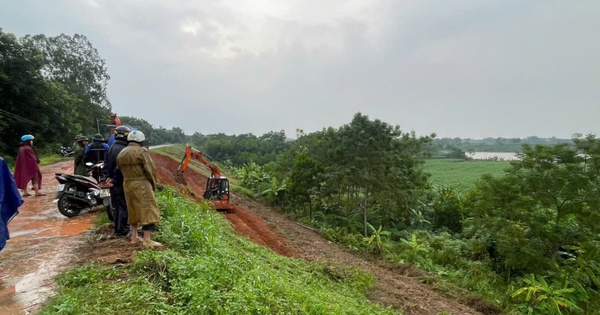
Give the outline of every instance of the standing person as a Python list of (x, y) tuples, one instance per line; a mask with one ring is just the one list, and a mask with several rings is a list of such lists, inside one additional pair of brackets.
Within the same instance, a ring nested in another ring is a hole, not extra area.
[(29, 134), (21, 137), (21, 142), (15, 165), (15, 172), (14, 176), (18, 189), (22, 189), (22, 196), (25, 197), (30, 196), (27, 187), (31, 180), (33, 188), (35, 192), (35, 196), (45, 196), (46, 194), (41, 192), (42, 174), (39, 167), (39, 163), (40, 161), (32, 147), (34, 136)]
[(80, 134), (76, 136), (75, 135), (74, 141), (71, 147), (72, 147), (73, 151), (76, 151), (78, 146), (79, 148), (81, 145), (79, 141), (80, 141), (80, 137), (81, 138), (84, 136)]
[(114, 236), (127, 236), (129, 232), (130, 227), (128, 223), (128, 211), (124, 192), (122, 179), (115, 173), (117, 165), (117, 157), (122, 150), (128, 146), (127, 137), (131, 129), (126, 126), (120, 126), (115, 129), (115, 139), (114, 144), (110, 147), (105, 156), (105, 163), (103, 169), (104, 176), (107, 178), (107, 184), (112, 184), (110, 189), (111, 201), (114, 211), (113, 217), (114, 223)]
[(94, 134), (92, 143), (88, 144), (85, 149), (85, 162), (91, 162), (95, 164), (101, 162), (99, 161), (104, 161), (105, 154), (109, 147), (104, 138), (101, 134), (98, 133)]
[(149, 150), (141, 146), (145, 138), (144, 134), (139, 131), (131, 131), (128, 136), (128, 146), (120, 152), (117, 158), (117, 166), (122, 174), (124, 182), (123, 185), (128, 212), (128, 221), (131, 226), (132, 234), (131, 241), (134, 245), (138, 240), (137, 230), (139, 225), (142, 227), (143, 235), (143, 242), (146, 247), (155, 247), (163, 245), (155, 241), (151, 240), (151, 235), (160, 219), (159, 209), (155, 197), (154, 192), (157, 183), (156, 176), (156, 169), (154, 163), (149, 154)]
[(121, 122), (119, 118), (118, 118), (116, 113), (111, 113), (109, 121), (109, 124), (112, 125), (121, 126)]
[(74, 154), (74, 174), (76, 175), (89, 176), (86, 172), (87, 167), (86, 167), (84, 158), (85, 156), (85, 150), (89, 142), (88, 138), (84, 136), (80, 135), (77, 139)]
[[(87, 145), (85, 151), (85, 155), (84, 160), (86, 163), (89, 162), (96, 164), (104, 161), (106, 152), (109, 148), (108, 144), (105, 143), (104, 137), (100, 134), (96, 133), (93, 137), (92, 143)], [(99, 181), (100, 181), (100, 174), (98, 169), (94, 167), (94, 171), (92, 173), (92, 177)]]

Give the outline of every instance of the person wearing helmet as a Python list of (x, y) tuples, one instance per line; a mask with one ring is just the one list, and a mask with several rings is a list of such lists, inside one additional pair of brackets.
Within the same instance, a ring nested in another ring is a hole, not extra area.
[(115, 127), (115, 132), (114, 136), (115, 140), (106, 153), (104, 162), (103, 173), (108, 185), (112, 185), (110, 189), (112, 207), (113, 211), (114, 231), (114, 236), (128, 236), (130, 231), (130, 227), (128, 223), (128, 211), (121, 176), (116, 176), (117, 166), (117, 157), (122, 150), (128, 145), (127, 137), (131, 131), (131, 128), (124, 126)]
[[(124, 125), (120, 126), (115, 127), (117, 128), (111, 128), (111, 133), (107, 141), (108, 146), (111, 147), (114, 143), (116, 139), (117, 131), (117, 129), (121, 130), (122, 133), (124, 131), (122, 130), (126, 130), (127, 133), (133, 130), (131, 127)], [(126, 140), (126, 135), (125, 137), (125, 142)], [(126, 129), (122, 129), (125, 128), (127, 128)]]
[(32, 147), (33, 145), (34, 136), (28, 134), (21, 137), (21, 142), (19, 151), (16, 160), (14, 178), (18, 189), (22, 189), (22, 196), (25, 197), (30, 196), (27, 187), (30, 181), (32, 183), (33, 189), (35, 192), (35, 196), (43, 196), (47, 194), (41, 192), (42, 176), (39, 166), (40, 161)]
[(86, 171), (87, 167), (86, 167), (84, 158), (85, 156), (85, 149), (89, 142), (88, 138), (82, 135), (78, 135), (76, 139), (76, 144), (74, 154), (74, 174), (77, 175), (87, 176), (89, 175)]
[(117, 166), (122, 174), (124, 182), (123, 185), (128, 212), (128, 221), (131, 227), (132, 232), (131, 242), (134, 244), (138, 242), (137, 227), (141, 226), (143, 233), (142, 243), (147, 247), (155, 247), (163, 245), (155, 241), (151, 240), (152, 233), (160, 219), (159, 209), (154, 194), (157, 184), (155, 165), (149, 154), (149, 150), (142, 146), (146, 136), (138, 130), (129, 132), (128, 139), (128, 146), (120, 152), (117, 158)]

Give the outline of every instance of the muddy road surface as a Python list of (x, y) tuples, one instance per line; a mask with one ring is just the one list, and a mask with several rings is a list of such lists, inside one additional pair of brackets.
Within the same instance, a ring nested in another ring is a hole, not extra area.
[(97, 213), (84, 211), (80, 216), (73, 218), (67, 218), (59, 213), (56, 204), (52, 202), (55, 195), (55, 189), (58, 183), (53, 174), (62, 172), (73, 173), (73, 162), (69, 160), (42, 167), (43, 178), (42, 183), (42, 191), (46, 196), (33, 196), (23, 197), (24, 203), (19, 209), (19, 214), (12, 220), (8, 226), (11, 238), (4, 249), (0, 253), (0, 314), (34, 314), (46, 299), (53, 293), (55, 276), (67, 268), (76, 247), (81, 243), (80, 236), (91, 228)]

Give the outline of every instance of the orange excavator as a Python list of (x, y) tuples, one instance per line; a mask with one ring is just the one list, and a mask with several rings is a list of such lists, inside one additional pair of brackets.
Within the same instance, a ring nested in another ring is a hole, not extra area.
[(214, 164), (207, 160), (203, 152), (193, 149), (189, 144), (186, 148), (185, 153), (177, 170), (177, 176), (179, 180), (185, 183), (183, 177), (183, 173), (187, 168), (192, 158), (199, 161), (211, 170), (211, 174), (207, 181), (206, 189), (203, 195), (204, 199), (208, 201), (219, 211), (230, 211), (234, 209), (233, 204), (231, 204), (229, 181), (226, 177), (222, 176), (220, 169)]

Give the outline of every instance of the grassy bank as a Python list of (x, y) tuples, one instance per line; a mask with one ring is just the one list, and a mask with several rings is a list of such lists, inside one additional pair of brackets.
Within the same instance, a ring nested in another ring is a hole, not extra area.
[(342, 266), (326, 266), (280, 256), (235, 234), (225, 219), (208, 207), (196, 204), (176, 195), (173, 190), (167, 189), (156, 194), (163, 217), (157, 239), (167, 245), (168, 249), (161, 251), (146, 250), (137, 253), (132, 263), (128, 265), (89, 264), (64, 273), (58, 279), (59, 287), (58, 294), (46, 305), (41, 314), (285, 314), (399, 314), (388, 309), (370, 303), (365, 296), (367, 289), (374, 285), (374, 277), (356, 269)]

